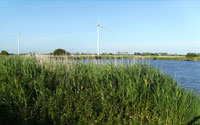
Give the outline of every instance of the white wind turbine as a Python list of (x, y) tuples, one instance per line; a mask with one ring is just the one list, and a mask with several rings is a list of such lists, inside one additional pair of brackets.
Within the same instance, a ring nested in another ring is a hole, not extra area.
[(19, 32), (18, 35), (18, 55), (20, 55), (20, 36), (21, 32)]
[(23, 28), (22, 28), (20, 32), (18, 34), (18, 55), (20, 55), (20, 36), (22, 32)]
[(100, 53), (100, 28), (104, 28), (106, 30), (110, 32), (112, 32), (112, 31), (106, 28), (102, 25), (100, 23), (100, 18), (98, 17), (97, 30), (97, 54), (99, 57)]

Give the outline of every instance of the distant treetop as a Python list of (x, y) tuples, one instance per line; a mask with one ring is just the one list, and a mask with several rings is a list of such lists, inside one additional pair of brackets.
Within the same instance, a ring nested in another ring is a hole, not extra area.
[(71, 54), (63, 49), (59, 49), (61, 48), (54, 50), (53, 55), (69, 55)]
[(9, 53), (7, 51), (3, 50), (2, 50), (0, 54), (1, 55), (9, 55)]
[(190, 58), (193, 57), (198, 57), (199, 55), (195, 53), (187, 53), (186, 57)]

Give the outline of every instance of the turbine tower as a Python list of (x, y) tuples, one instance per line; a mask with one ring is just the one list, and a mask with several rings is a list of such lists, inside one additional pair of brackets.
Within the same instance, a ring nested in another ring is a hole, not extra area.
[(97, 54), (99, 57), (100, 53), (100, 28), (104, 28), (106, 30), (110, 32), (112, 32), (112, 31), (106, 28), (102, 25), (100, 23), (100, 17), (98, 16), (97, 30)]
[(20, 32), (18, 34), (18, 55), (20, 55), (20, 37), (22, 30), (23, 32), (23, 27)]
[(20, 35), (21, 33), (19, 31), (18, 36), (18, 55), (20, 55)]
[(100, 25), (101, 27), (100, 23), (100, 19), (98, 18), (97, 31), (97, 54), (99, 57), (100, 53)]

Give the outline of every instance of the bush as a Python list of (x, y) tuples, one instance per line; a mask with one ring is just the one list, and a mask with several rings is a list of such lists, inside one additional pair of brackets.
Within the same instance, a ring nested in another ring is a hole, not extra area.
[(57, 49), (52, 53), (55, 55), (70, 55), (70, 53), (62, 49)]
[(8, 55), (10, 54), (6, 51), (2, 50), (0, 54), (1, 55)]
[(190, 58), (193, 57), (197, 57), (199, 56), (195, 53), (187, 53), (186, 57)]

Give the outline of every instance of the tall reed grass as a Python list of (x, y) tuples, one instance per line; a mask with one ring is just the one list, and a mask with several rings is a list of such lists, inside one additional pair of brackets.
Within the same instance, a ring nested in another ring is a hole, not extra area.
[(175, 81), (166, 75), (160, 73), (157, 69), (151, 68), (145, 64), (123, 65), (85, 63), (44, 63), (46, 62), (40, 63), (34, 58), (27, 58), (23, 59), (18, 57), (0, 57), (0, 123), (3, 124), (81, 124), (130, 124), (134, 123), (143, 124), (186, 124), (198, 117), (200, 114), (200, 101), (198, 96), (191, 91), (187, 91), (179, 87)]

